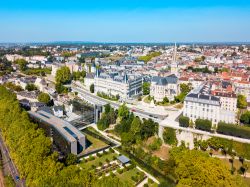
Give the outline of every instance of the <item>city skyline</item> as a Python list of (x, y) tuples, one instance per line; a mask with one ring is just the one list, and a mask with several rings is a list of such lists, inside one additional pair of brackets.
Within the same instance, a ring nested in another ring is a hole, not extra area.
[(70, 4), (65, 1), (55, 1), (51, 2), (47, 1), (33, 3), (29, 0), (25, 1), (21, 4), (14, 0), (11, 4), (7, 2), (0, 2), (0, 16), (5, 19), (0, 19), (0, 23), (3, 29), (0, 30), (0, 42), (42, 42), (65, 41), (80, 41), (125, 43), (134, 42), (164, 43), (165, 42), (250, 42), (250, 37), (248, 21), (250, 17), (250, 3), (246, 1), (222, 1), (218, 2), (214, 1), (205, 2), (193, 1), (188, 3), (184, 1), (172, 2), (168, 2), (159, 0), (155, 1), (136, 1), (134, 2), (130, 0), (117, 2), (113, 1), (105, 2), (100, 1), (88, 2), (75, 1)]

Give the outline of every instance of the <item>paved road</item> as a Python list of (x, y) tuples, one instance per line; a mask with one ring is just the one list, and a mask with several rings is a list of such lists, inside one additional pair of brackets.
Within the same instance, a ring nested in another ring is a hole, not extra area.
[(212, 133), (196, 129), (190, 128), (188, 128), (180, 127), (178, 121), (177, 123), (176, 119), (182, 112), (182, 110), (179, 111), (179, 112), (174, 115), (169, 116), (165, 119), (160, 122), (160, 127), (168, 127), (192, 133), (206, 135), (212, 137), (217, 137), (226, 139), (231, 140), (238, 141), (236, 142), (246, 143), (250, 144), (250, 140), (249, 139), (245, 139), (231, 136), (215, 133)]
[(25, 182), (22, 180), (18, 180), (17, 181), (16, 176), (20, 176), (18, 171), (16, 167), (15, 166), (15, 165), (10, 156), (9, 151), (2, 138), (1, 133), (0, 136), (0, 148), (2, 153), (3, 161), (4, 168), (5, 166), (11, 175), (16, 184), (17, 187), (25, 187)]
[[(84, 99), (88, 101), (93, 104), (105, 105), (105, 104), (109, 103), (112, 107), (118, 109), (121, 104), (111, 101), (101, 98), (88, 92), (88, 91), (83, 88), (82, 88), (77, 85), (72, 83), (72, 91), (77, 92), (78, 92), (79, 97), (83, 96), (83, 100)], [(155, 121), (158, 122), (159, 122), (167, 116), (165, 115), (153, 114), (148, 112), (137, 109), (134, 107), (132, 108), (135, 108), (134, 114), (140, 117), (145, 118), (150, 118)]]
[[(168, 127), (173, 128), (179, 130), (185, 131), (198, 134), (202, 134), (204, 135), (218, 137), (236, 141), (239, 142), (245, 143), (249, 143), (250, 145), (250, 140), (221, 134), (214, 133), (210, 133), (205, 131), (197, 130), (198, 129), (180, 127), (178, 121), (177, 123), (176, 118), (182, 113), (182, 109), (172, 115), (169, 116), (157, 115), (144, 111), (138, 110), (134, 111), (134, 114), (137, 116), (148, 119), (149, 118), (159, 123), (160, 127)], [(83, 99), (85, 99), (94, 104), (101, 104), (103, 105), (109, 103), (112, 107), (117, 108), (121, 105), (120, 104), (104, 99), (90, 93), (86, 90), (82, 88), (75, 84), (72, 84), (72, 90), (77, 92), (85, 98)], [(159, 128), (159, 131), (161, 131), (161, 128)], [(161, 137), (160, 132), (159, 135)]]

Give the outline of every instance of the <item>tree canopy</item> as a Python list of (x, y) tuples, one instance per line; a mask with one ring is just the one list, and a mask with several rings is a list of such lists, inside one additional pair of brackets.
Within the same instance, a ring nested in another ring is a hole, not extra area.
[(44, 102), (42, 103), (48, 104), (50, 102), (50, 98), (49, 94), (45, 93), (40, 93), (38, 96), (38, 101), (40, 102)]
[(237, 100), (237, 107), (240, 109), (246, 109), (247, 107), (247, 101), (245, 96), (243, 95), (238, 95)]
[(60, 84), (58, 83), (64, 84), (69, 82), (71, 78), (71, 76), (70, 69), (68, 67), (65, 66), (61, 67), (61, 68), (57, 70), (56, 75), (56, 83)]
[(49, 137), (46, 137), (44, 131), (38, 127), (38, 125), (30, 122), (27, 112), (21, 109), (15, 95), (2, 86), (0, 86), (0, 123), (1, 133), (4, 138), (4, 140), (9, 148), (11, 156), (15, 163), (20, 173), (20, 177), (26, 179), (26, 185), (34, 187), (51, 186), (77, 186), (81, 187), (90, 186), (96, 181), (94, 176), (87, 171), (81, 170), (77, 167), (75, 165), (67, 166), (63, 163), (58, 161), (59, 155), (51, 150), (52, 143)]
[(241, 186), (246, 186), (242, 180), (237, 176), (233, 176), (228, 169), (227, 166), (222, 163), (218, 158), (214, 158), (210, 157), (208, 153), (205, 153), (201, 151), (195, 150), (191, 150), (181, 147), (175, 147), (170, 152), (170, 160), (174, 162), (174, 174), (176, 178), (177, 182), (177, 186), (230, 186), (234, 187)]
[(144, 95), (148, 95), (150, 92), (150, 83), (148, 82), (144, 82), (142, 86), (143, 94)]

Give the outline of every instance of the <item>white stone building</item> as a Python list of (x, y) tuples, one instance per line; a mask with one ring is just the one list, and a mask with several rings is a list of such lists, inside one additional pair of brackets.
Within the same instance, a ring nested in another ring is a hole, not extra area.
[(94, 79), (94, 87), (95, 93), (99, 93), (97, 92), (103, 93), (114, 96), (119, 95), (121, 100), (125, 100), (141, 93), (142, 87), (142, 76), (140, 75), (131, 75), (133, 74), (127, 75), (125, 72), (123, 75), (118, 73), (112, 73), (108, 74), (104, 73), (99, 73), (98, 69), (96, 75)]
[[(236, 111), (235, 113), (234, 107), (230, 107), (226, 106), (224, 98), (220, 99), (221, 98), (209, 94), (209, 86), (205, 85), (206, 86), (202, 85), (201, 87), (197, 89), (192, 91), (191, 93), (187, 95), (184, 101), (184, 108), (183, 115), (190, 118), (194, 123), (196, 119), (207, 119), (212, 121), (212, 124), (216, 124), (221, 121), (228, 123), (235, 123), (236, 121)], [(221, 100), (223, 100), (223, 105), (221, 101)], [(234, 104), (234, 100), (232, 100), (233, 102)], [(230, 106), (232, 105), (231, 103)]]
[(152, 78), (150, 88), (150, 96), (154, 96), (154, 100), (161, 102), (165, 96), (166, 97), (171, 101), (175, 99), (173, 98), (178, 95), (180, 92), (179, 88), (178, 79), (175, 75), (170, 75), (166, 77), (159, 77), (157, 76)]

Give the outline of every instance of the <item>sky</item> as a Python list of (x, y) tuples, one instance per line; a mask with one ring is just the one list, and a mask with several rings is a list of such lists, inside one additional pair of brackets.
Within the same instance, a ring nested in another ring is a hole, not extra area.
[(199, 0), (170, 0), (94, 0), (66, 0), (0, 0), (0, 42), (43, 42), (66, 41), (110, 42), (158, 42), (162, 43), (167, 42), (250, 42), (250, 0), (209, 0), (203, 1)]

